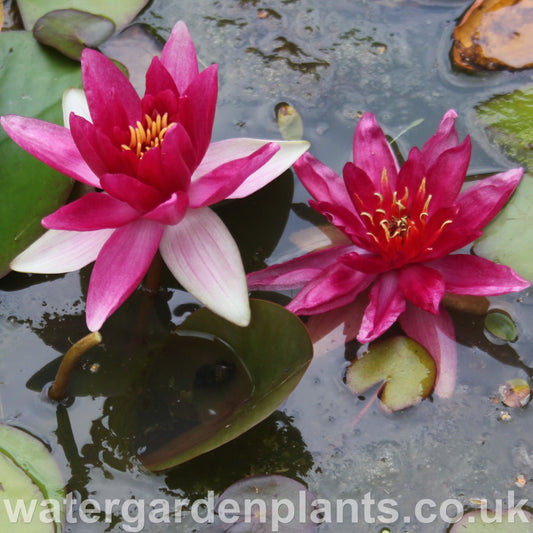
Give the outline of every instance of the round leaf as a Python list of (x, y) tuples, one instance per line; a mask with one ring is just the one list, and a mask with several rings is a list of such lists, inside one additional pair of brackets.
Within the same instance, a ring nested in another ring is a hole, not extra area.
[(270, 415), (287, 397), (302, 377), (312, 358), (312, 346), (305, 327), (297, 317), (282, 307), (266, 301), (251, 300), (252, 318), (250, 325), (244, 328), (232, 324), (204, 308), (197, 311), (185, 320), (178, 330), (213, 336), (231, 348), (240, 357), (250, 376), (253, 389), (249, 391), (249, 398), (242, 396), (242, 401), (231, 407), (221, 420), (215, 420), (209, 425), (200, 426), (193, 435), (185, 433), (163, 444), (157, 449), (139, 457), (144, 465), (151, 470), (160, 470), (174, 466), (213, 449), (237, 437)]
[[(0, 210), (0, 232), (2, 239), (0, 246), (0, 277), (9, 271), (9, 262), (44, 232), (40, 222), (41, 218), (52, 212), (65, 203), (72, 186), (71, 180), (51, 169), (22, 150), (10, 139), (4, 131), (0, 129), (0, 153), (3, 171), (0, 177), (0, 186), (2, 190), (2, 206)], [(2, 32), (0, 36), (0, 54), (2, 58), (0, 72), (0, 115), (15, 114), (34, 117), (61, 124), (62, 120), (61, 97), (66, 88), (81, 85), (80, 67), (39, 45), (29, 32)], [(26, 66), (32, 64), (31, 69)]]
[(531, 208), (533, 200), (533, 177), (525, 176), (509, 201), (496, 217), (484, 228), (483, 236), (475, 242), (474, 247), (475, 254), (498, 263), (506, 264), (527, 280), (533, 282), (533, 261), (531, 261), (531, 251), (533, 244), (533, 212)]
[(518, 336), (517, 327), (509, 315), (505, 312), (494, 310), (487, 314), (485, 318), (485, 327), (490, 333), (499, 338), (506, 341), (513, 342), (517, 340)]
[(44, 45), (50, 46), (72, 59), (79, 60), (84, 47), (96, 47), (110, 37), (115, 32), (115, 25), (110, 19), (81, 11), (70, 9), (53, 11), (46, 14), (35, 23), (33, 30), (35, 38)]
[[(316, 499), (306, 488), (303, 484), (286, 477), (278, 475), (266, 475), (249, 477), (238, 481), (232, 485), (217, 499), (215, 524), (208, 528), (209, 533), (239, 532), (252, 531), (256, 533), (270, 533), (275, 530), (281, 533), (311, 533), (317, 529), (317, 520), (312, 520), (313, 507), (312, 502)], [(229, 512), (226, 506), (230, 500), (234, 510)], [(238, 520), (231, 525), (230, 523), (238, 513)]]
[(49, 0), (45, 2), (41, 0), (16, 0), (23, 20), (24, 26), (27, 30), (32, 30), (35, 24), (42, 16), (51, 11), (67, 9), (75, 9), (106, 17), (113, 21), (118, 29), (121, 29), (131, 22), (137, 14), (148, 2), (148, 0)]
[[(2, 531), (16, 531), (32, 533), (47, 533), (61, 530), (61, 525), (63, 518), (64, 482), (58, 467), (48, 451), (41, 442), (22, 431), (8, 425), (0, 425), (0, 476), (2, 487), (2, 499), (10, 501), (13, 510), (19, 498), (24, 500), (29, 507), (35, 501), (35, 515), (32, 521), (24, 528), (10, 522), (8, 513), (0, 513), (0, 524)], [(40, 519), (42, 511), (49, 517), (57, 518), (57, 524), (49, 523)], [(39, 504), (44, 500), (49, 500), (57, 503), (47, 508)]]
[(356, 394), (361, 394), (377, 383), (384, 383), (379, 394), (383, 408), (387, 411), (397, 411), (415, 405), (428, 396), (432, 389), (436, 378), (436, 367), (435, 363), (427, 351), (419, 344), (410, 338), (398, 336), (375, 342), (369, 345), (368, 349), (349, 366), (346, 373), (346, 382), (349, 388)]
[(523, 509), (509, 510), (504, 510), (498, 513), (488, 510), (482, 509), (466, 513), (459, 521), (454, 524), (449, 533), (533, 533), (533, 514)]

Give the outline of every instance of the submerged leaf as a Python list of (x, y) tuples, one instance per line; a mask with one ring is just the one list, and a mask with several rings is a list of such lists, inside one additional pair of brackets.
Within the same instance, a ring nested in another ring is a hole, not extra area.
[(531, 250), (533, 246), (533, 212), (531, 208), (533, 201), (533, 178), (525, 175), (514, 194), (506, 205), (500, 212), (484, 229), (483, 235), (474, 244), (473, 250), (475, 254), (498, 263), (502, 263), (510, 267), (528, 281), (533, 282), (533, 262), (531, 258)]
[(436, 376), (436, 367), (435, 363), (427, 351), (418, 343), (407, 337), (397, 336), (370, 344), (364, 353), (355, 360), (348, 368), (346, 374), (346, 382), (349, 388), (356, 394), (362, 394), (371, 387), (379, 383), (383, 383), (379, 395), (383, 408), (387, 411), (397, 411), (415, 405), (427, 397), (433, 388)]
[(509, 315), (503, 311), (495, 310), (487, 314), (485, 318), (485, 328), (492, 334), (500, 339), (511, 342), (517, 341), (518, 336), (517, 327)]
[[(318, 527), (317, 512), (313, 513), (312, 502), (316, 499), (306, 488), (303, 484), (286, 477), (278, 475), (266, 475), (262, 476), (252, 476), (238, 481), (225, 490), (217, 500), (215, 511), (216, 515), (214, 524), (207, 529), (211, 533), (239, 532), (252, 531), (256, 533), (270, 533), (275, 530), (281, 533), (313, 533)], [(232, 502), (229, 508), (227, 502)]]
[(303, 121), (298, 111), (289, 104), (285, 102), (282, 102), (277, 105), (275, 110), (281, 135), (284, 140), (301, 140), (303, 137)]
[(454, 44), (451, 52), (455, 65), (470, 70), (520, 69), (533, 67), (533, 0), (477, 0), (466, 13), (461, 22), (454, 30)]
[(252, 320), (248, 327), (243, 328), (230, 323), (204, 308), (197, 311), (187, 318), (159, 353), (153, 353), (153, 366), (143, 374), (137, 397), (123, 396), (122, 408), (116, 409), (118, 420), (109, 421), (116, 427), (136, 423), (137, 427), (128, 429), (141, 453), (140, 458), (144, 465), (151, 470), (161, 470), (177, 465), (224, 444), (245, 432), (271, 414), (283, 401), (301, 379), (312, 357), (312, 346), (305, 327), (297, 317), (282, 307), (266, 301), (251, 300)]
[(95, 48), (110, 37), (115, 32), (115, 25), (110, 19), (82, 11), (70, 9), (65, 9), (48, 12), (34, 24), (33, 32), (36, 39), (43, 44), (50, 46), (72, 59), (79, 60), (82, 52), (85, 47)]
[[(34, 514), (34, 519), (27, 523), (25, 528), (19, 530), (30, 533), (47, 533), (60, 532), (64, 513), (63, 502), (65, 497), (64, 482), (58, 467), (49, 452), (42, 443), (25, 432), (11, 426), (0, 425), (0, 472), (2, 500), (10, 502), (12, 510), (22, 499), (29, 506), (33, 500), (37, 502), (39, 511)], [(0, 517), (1, 530), (8, 532), (14, 527), (7, 513), (1, 512)], [(48, 507), (50, 516), (55, 518), (55, 523), (47, 523), (39, 518)], [(47, 505), (43, 500), (49, 500)]]

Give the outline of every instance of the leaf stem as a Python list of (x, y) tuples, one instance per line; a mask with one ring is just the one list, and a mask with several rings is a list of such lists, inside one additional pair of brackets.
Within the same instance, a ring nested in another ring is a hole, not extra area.
[(102, 340), (101, 334), (97, 331), (89, 334), (76, 342), (65, 354), (61, 362), (54, 381), (48, 391), (49, 398), (54, 401), (60, 401), (64, 398), (70, 377), (75, 366), (80, 357), (91, 348), (99, 344)]

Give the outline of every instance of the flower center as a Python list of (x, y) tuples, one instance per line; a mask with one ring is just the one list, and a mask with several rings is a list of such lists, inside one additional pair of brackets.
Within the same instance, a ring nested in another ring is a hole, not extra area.
[(140, 159), (150, 149), (161, 145), (166, 132), (175, 124), (174, 122), (168, 123), (168, 112), (161, 116), (158, 112), (154, 119), (146, 113), (143, 122), (137, 121), (136, 127), (129, 125), (130, 136), (130, 140), (129, 144), (122, 144), (121, 147), (124, 150), (132, 150)]
[(385, 168), (382, 174), (379, 192), (374, 192), (375, 199), (372, 206), (365, 204), (356, 194), (355, 198), (359, 213), (366, 226), (367, 234), (371, 240), (371, 246), (375, 252), (392, 261), (401, 255), (403, 259), (413, 259), (423, 251), (428, 250), (442, 232), (444, 227), (452, 221), (436, 216), (435, 220), (436, 224), (429, 224), (429, 206), (433, 196), (426, 193), (426, 177), (422, 179), (418, 189), (413, 196), (406, 186), (400, 199), (398, 191), (392, 191)]

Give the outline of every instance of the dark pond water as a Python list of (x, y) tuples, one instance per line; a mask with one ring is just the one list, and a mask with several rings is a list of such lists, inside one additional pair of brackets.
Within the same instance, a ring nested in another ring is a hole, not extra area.
[[(498, 401), (498, 387), (508, 379), (531, 377), (533, 363), (532, 300), (528, 292), (490, 300), (492, 307), (506, 309), (518, 323), (519, 339), (511, 344), (499, 344), (486, 337), (480, 317), (454, 315), (459, 342), (459, 370), (455, 394), (450, 400), (428, 399), (416, 407), (391, 415), (383, 414), (375, 402), (356, 425), (353, 420), (368, 403), (368, 397), (355, 397), (342, 383), (344, 368), (359, 346), (352, 344), (316, 358), (296, 390), (272, 416), (230, 444), (174, 469), (159, 474), (147, 473), (108, 427), (121, 379), (135, 363), (116, 347), (129, 341), (137, 295), (108, 322), (102, 331), (106, 343), (87, 354), (78, 373), (79, 380), (112, 364), (116, 370), (94, 390), (89, 385), (67, 409), (41, 401), (37, 386), (53, 374), (54, 365), (39, 373), (86, 333), (83, 309), (89, 269), (63, 276), (31, 276), (11, 274), (0, 282), (0, 415), (4, 421), (26, 429), (49, 445), (72, 489), (82, 497), (127, 499), (204, 498), (210, 489), (217, 495), (238, 479), (251, 474), (277, 473), (303, 482), (315, 496), (329, 500), (352, 498), (361, 501), (369, 491), (374, 499), (395, 499), (400, 519), (387, 527), (396, 533), (443, 532), (447, 528), (443, 520), (428, 524), (406, 521), (421, 498), (431, 498), (437, 506), (451, 498), (471, 507), (479, 499), (526, 498), (533, 502), (533, 442), (531, 409), (509, 410)], [(474, 106), (496, 94), (507, 93), (531, 80), (531, 72), (469, 75), (452, 69), (449, 59), (452, 28), (469, 3), (464, 1), (368, 0), (270, 0), (156, 0), (137, 18), (165, 40), (177, 19), (185, 19), (204, 64), (219, 63), (221, 89), (214, 138), (239, 136), (279, 138), (273, 107), (280, 101), (289, 101), (304, 117), (305, 137), (312, 142), (312, 153), (338, 172), (350, 157), (353, 129), (360, 112), (372, 111), (388, 135), (396, 136), (419, 117), (425, 121), (400, 137), (398, 144), (405, 154), (411, 146), (423, 144), (447, 109), (455, 108), (459, 115), (457, 126), (461, 137), (470, 132), (474, 141), (470, 173), (494, 172), (513, 166), (489, 144), (474, 117)], [(257, 216), (241, 234), (246, 265), (255, 268), (299, 254), (291, 239), (294, 232), (310, 227), (299, 206), (309, 198), (296, 179), (289, 218), (280, 238), (265, 231), (263, 220), (271, 220), (270, 209), (258, 202)], [(159, 294), (158, 309), (177, 325), (197, 305), (189, 296), (171, 285)], [(349, 523), (323, 524), (320, 532), (385, 532), (383, 524), (362, 520), (355, 526)], [(181, 524), (146, 524), (144, 531), (161, 532), (202, 530), (186, 513)], [(73, 533), (122, 531), (119, 522), (69, 525), (66, 530)], [(522, 488), (515, 483), (520, 474), (528, 481)], [(291, 190), (291, 176), (285, 176), (286, 192)], [(261, 236), (259, 243), (253, 241), (254, 232)], [(279, 204), (288, 203), (284, 192)]]

